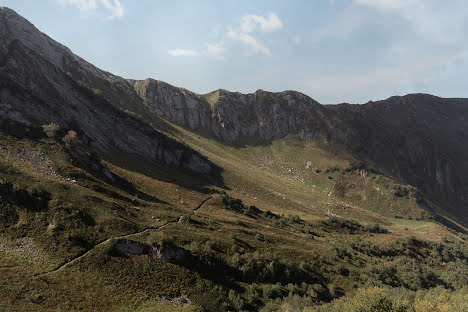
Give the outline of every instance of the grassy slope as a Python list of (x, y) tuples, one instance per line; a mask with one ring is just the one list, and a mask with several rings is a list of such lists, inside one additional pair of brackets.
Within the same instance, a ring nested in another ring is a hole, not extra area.
[[(257, 287), (234, 273), (223, 274), (223, 266), (197, 268), (166, 263), (146, 255), (117, 257), (107, 254), (106, 244), (94, 249), (91, 247), (109, 238), (154, 227), (155, 229), (130, 238), (148, 244), (169, 240), (180, 246), (206, 257), (213, 255), (234, 267), (233, 259), (247, 253), (272, 254), (290, 263), (291, 269), (305, 263), (317, 268), (307, 271), (316, 275), (312, 281), (326, 287), (333, 284), (334, 296), (353, 291), (354, 286), (364, 287), (366, 281), (352, 279), (335, 272), (335, 266), (341, 264), (356, 275), (372, 280), (368, 266), (372, 264), (395, 265), (398, 259), (388, 259), (352, 252), (353, 261), (347, 261), (338, 254), (350, 247), (349, 242), (359, 240), (383, 246), (411, 236), (439, 243), (448, 248), (458, 242), (466, 243), (460, 236), (430, 219), (411, 196), (395, 197), (395, 189), (402, 186), (381, 174), (368, 172), (365, 178), (359, 172), (344, 172), (355, 159), (340, 146), (288, 137), (263, 146), (228, 146), (168, 124), (167, 133), (196, 149), (225, 170), (223, 175), (228, 194), (260, 209), (284, 216), (279, 221), (260, 215), (252, 217), (224, 209), (223, 194), (202, 192), (203, 187), (212, 188), (196, 178), (175, 184), (168, 179), (159, 179), (146, 168), (132, 171), (107, 162), (112, 172), (126, 180), (130, 186), (112, 185), (72, 165), (64, 148), (49, 139), (38, 142), (14, 139), (1, 134), (1, 145), (13, 151), (23, 147), (43, 151), (63, 179), (40, 173), (27, 161), (2, 154), (0, 177), (26, 190), (30, 185), (37, 185), (52, 196), (47, 209), (34, 211), (15, 206), (19, 218), (12, 224), (3, 224), (1, 229), (0, 268), (0, 295), (6, 299), (0, 305), (31, 311), (62, 309), (90, 310), (189, 311), (202, 307), (216, 311), (222, 305), (214, 300), (236, 302), (226, 294), (231, 288), (247, 302), (247, 292)], [(332, 216), (356, 220), (364, 224), (379, 223), (390, 231), (385, 234), (375, 234), (365, 231), (352, 233), (328, 226), (321, 222)], [(65, 261), (80, 255), (91, 248), (90, 252), (79, 261), (58, 272), (35, 279), (35, 274), (52, 270)], [(175, 306), (160, 299), (176, 297), (185, 293), (192, 301), (191, 306)], [(191, 222), (170, 224), (159, 231), (158, 226), (176, 220), (181, 215), (190, 216)], [(34, 238), (27, 247), (15, 248), (23, 237)], [(215, 196), (194, 214), (193, 210), (209, 196)], [(287, 215), (298, 215), (301, 221), (291, 222)], [(78, 185), (71, 184), (66, 177), (77, 179)], [(72, 243), (75, 236), (85, 242)], [(152, 197), (139, 198), (140, 192)], [(85, 223), (89, 215), (94, 222)], [(244, 308), (257, 309), (247, 303)], [(159, 174), (164, 168), (154, 170)]]

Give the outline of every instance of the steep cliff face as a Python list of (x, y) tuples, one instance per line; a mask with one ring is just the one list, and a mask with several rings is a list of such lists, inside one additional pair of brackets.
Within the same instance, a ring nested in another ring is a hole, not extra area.
[(178, 88), (157, 80), (147, 79), (142, 81), (133, 81), (136, 92), (144, 101), (150, 111), (170, 121), (187, 127), (193, 130), (208, 130), (216, 137), (224, 141), (231, 142), (247, 137), (256, 137), (267, 140), (283, 137), (290, 133), (299, 133), (304, 137), (319, 136), (326, 140), (329, 135), (339, 129), (326, 126), (337, 122), (336, 118), (324, 107), (309, 97), (296, 91), (287, 91), (276, 93), (259, 90), (251, 94), (244, 94), (222, 90), (217, 90), (204, 95), (198, 95), (184, 89)]
[(294, 134), (304, 139), (317, 138), (323, 141), (337, 140), (347, 145), (359, 155), (372, 160), (379, 166), (408, 183), (419, 187), (449, 210), (455, 211), (468, 221), (468, 162), (468, 151), (464, 143), (468, 141), (468, 99), (444, 99), (428, 95), (409, 95), (361, 105), (348, 104), (323, 106), (306, 95), (293, 91), (275, 93), (259, 90), (249, 95), (219, 89), (203, 96), (154, 79), (128, 80), (101, 70), (75, 55), (68, 49), (40, 32), (30, 23), (10, 9), (0, 7), (0, 125), (13, 121), (29, 126), (54, 122), (66, 129), (80, 130), (92, 146), (104, 151), (114, 151), (134, 154), (203, 173), (213, 173), (213, 165), (201, 155), (170, 139), (134, 115), (141, 117), (153, 114), (192, 130), (208, 132), (221, 141), (234, 143), (250, 137), (266, 141)]
[(415, 94), (402, 97), (393, 97), (386, 100), (359, 105), (346, 104), (323, 106), (306, 95), (293, 91), (273, 93), (260, 90), (251, 94), (243, 94), (222, 90), (218, 90), (205, 95), (198, 95), (184, 89), (177, 88), (163, 82), (148, 79), (143, 81), (133, 81), (135, 90), (152, 112), (168, 120), (193, 130), (206, 129), (221, 141), (234, 142), (246, 137), (255, 137), (265, 140), (280, 138), (290, 134), (298, 134), (302, 139), (318, 138), (324, 141), (335, 140), (342, 142), (359, 155), (371, 160), (379, 166), (405, 182), (416, 186), (424, 190), (428, 197), (436, 201), (446, 209), (468, 220), (468, 208), (466, 200), (468, 196), (468, 150), (463, 143), (468, 141), (468, 99), (445, 99), (429, 95)]
[(119, 109), (125, 105), (137, 111), (139, 107), (144, 107), (131, 86), (125, 79), (105, 73), (76, 56), (68, 49), (38, 31), (34, 26), (11, 10), (6, 8), (0, 8), (0, 124), (4, 129), (11, 122), (20, 123), (27, 127), (38, 126), (53, 122), (59, 124), (62, 128), (76, 130), (91, 146), (106, 152), (120, 152), (139, 155), (150, 160), (156, 160), (202, 173), (208, 173), (213, 169), (211, 163), (198, 153), (181, 144), (171, 140), (149, 126)]
[(363, 153), (377, 164), (405, 182), (419, 187), (431, 198), (435, 200), (445, 208), (462, 216), (468, 221), (468, 149), (465, 143), (468, 139), (468, 99), (446, 99), (424, 94), (414, 94), (401, 97), (392, 97), (386, 100), (359, 105), (353, 105), (345, 104), (331, 107), (342, 121), (342, 127), (355, 129), (350, 142), (344, 141), (354, 149)]
[(186, 126), (192, 129), (209, 128), (211, 123), (211, 118), (210, 109), (207, 103), (201, 99), (196, 94), (184, 89), (175, 87), (164, 82), (152, 79), (148, 79), (140, 81), (133, 81), (135, 91), (143, 100), (151, 112), (170, 121), (180, 125)]

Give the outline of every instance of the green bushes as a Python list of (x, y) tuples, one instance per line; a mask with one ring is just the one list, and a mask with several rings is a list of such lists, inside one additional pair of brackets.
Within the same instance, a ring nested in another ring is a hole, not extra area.
[(72, 149), (76, 147), (79, 143), (79, 141), (78, 136), (76, 132), (72, 130), (70, 130), (63, 138), (62, 140), (67, 148), (70, 149)]
[(394, 196), (397, 197), (409, 197), (409, 190), (406, 188), (401, 186), (397, 186), (394, 190)]
[(17, 223), (19, 219), (19, 216), (16, 210), (16, 207), (12, 205), (4, 203), (3, 203), (1, 204), (0, 205), (0, 223), (2, 226), (0, 229), (8, 227)]
[(387, 234), (388, 232), (389, 231), (378, 224), (374, 224), (372, 225), (368, 225), (363, 228), (363, 231), (371, 233), (380, 234)]
[(329, 219), (322, 221), (322, 224), (331, 229), (335, 231), (342, 232), (350, 234), (354, 234), (364, 232), (379, 234), (384, 234), (388, 233), (388, 230), (384, 228), (377, 224), (363, 226), (358, 222), (354, 220), (350, 220), (341, 218), (334, 217)]
[(322, 221), (324, 225), (325, 225), (334, 229), (335, 230), (339, 231), (340, 230), (351, 234), (359, 232), (363, 229), (362, 228), (361, 224), (356, 221), (352, 220), (342, 219), (334, 217), (327, 220)]
[(50, 194), (41, 187), (37, 185), (31, 185), (27, 187), (24, 187), (18, 184), (13, 184), (5, 180), (0, 183), (0, 196), (3, 202), (12, 204), (33, 211), (39, 211), (47, 209), (48, 203), (50, 199)]
[(263, 297), (269, 299), (273, 299), (286, 296), (287, 294), (286, 290), (281, 286), (282, 285), (278, 283), (276, 284), (268, 284), (263, 287)]
[(398, 287), (402, 286), (402, 282), (400, 280), (397, 275), (397, 269), (393, 266), (385, 266), (380, 264), (376, 264), (371, 266), (369, 270), (369, 275), (367, 278), (366, 283), (373, 286), (377, 286), (388, 285), (394, 287)]
[(181, 218), (181, 221), (185, 224), (187, 225), (192, 223), (193, 220), (192, 219), (190, 215), (186, 214), (187, 215), (183, 215)]
[(355, 295), (333, 303), (333, 304), (324, 306), (317, 309), (317, 311), (331, 311), (336, 312), (340, 311), (355, 312), (400, 312), (407, 311), (405, 306), (401, 306), (388, 299), (385, 290), (380, 288), (369, 288), (367, 289), (358, 289)]
[[(53, 200), (50, 202), (49, 217), (48, 215), (49, 222), (52, 226), (53, 233), (64, 236), (65, 239), (72, 243), (72, 245), (79, 245), (83, 242), (92, 241), (95, 229), (94, 227), (96, 224), (94, 218), (86, 212), (81, 209), (76, 208), (69, 204), (63, 203), (57, 200)], [(76, 239), (72, 239), (73, 235)]]
[(340, 171), (340, 169), (338, 167), (335, 166), (327, 168), (325, 172), (328, 173), (332, 173)]
[(229, 301), (232, 308), (233, 308), (237, 311), (239, 311), (243, 309), (245, 304), (243, 299), (241, 298), (239, 294), (237, 294), (234, 290), (230, 290), (228, 296)]
[(399, 240), (387, 245), (378, 245), (367, 241), (353, 240), (350, 245), (353, 250), (369, 256), (373, 258), (373, 262), (378, 263), (377, 257), (394, 263), (390, 266), (372, 265), (368, 267), (368, 274), (366, 281), (368, 285), (387, 285), (395, 287), (404, 287), (412, 290), (416, 290), (432, 288), (439, 285), (453, 289), (459, 289), (468, 283), (468, 265), (466, 256), (468, 255), (468, 248), (462, 244), (457, 244), (453, 246), (449, 246), (431, 242), (419, 240), (415, 238), (408, 238)]
[(349, 269), (347, 269), (344, 265), (340, 264), (339, 264), (335, 266), (335, 272), (339, 274), (344, 276), (348, 276), (350, 272)]
[(310, 281), (311, 277), (308, 272), (287, 261), (283, 261), (273, 254), (269, 253), (263, 253), (257, 251), (253, 252), (248, 252), (241, 254), (236, 253), (229, 258), (228, 263), (242, 273), (242, 278), (243, 280), (252, 282), (257, 281), (273, 283), (275, 282), (286, 283), (297, 283), (305, 281)]
[(343, 170), (346, 172), (350, 172), (359, 171), (365, 169), (367, 169), (367, 167), (365, 163), (358, 161), (352, 161), (346, 169)]
[(442, 312), (448, 311), (453, 312), (461, 312), (468, 311), (468, 287), (458, 291), (452, 291), (437, 287), (431, 290), (414, 292), (401, 288), (376, 287), (358, 289), (355, 293), (339, 299), (313, 310), (317, 312), (340, 312), (344, 311), (355, 312)]
[(222, 198), (222, 202), (225, 209), (229, 210), (246, 215), (250, 217), (254, 217), (259, 215), (263, 212), (261, 210), (254, 206), (248, 206), (244, 205), (242, 201), (239, 199), (235, 199), (226, 195), (225, 194)]
[(51, 138), (55, 138), (57, 137), (59, 132), (60, 132), (60, 126), (54, 123), (50, 123), (42, 126), (43, 131), (46, 135), (47, 137)]

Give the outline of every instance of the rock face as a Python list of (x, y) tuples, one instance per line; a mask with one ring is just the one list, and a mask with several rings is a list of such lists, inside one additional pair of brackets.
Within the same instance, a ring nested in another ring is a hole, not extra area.
[(176, 246), (168, 246), (166, 247), (153, 247), (153, 249), (152, 254), (158, 258), (165, 262), (182, 264), (188, 260), (189, 256), (190, 255), (188, 251), (180, 247)]
[(123, 111), (125, 107), (137, 112), (146, 109), (128, 81), (100, 70), (75, 55), (71, 51), (40, 32), (30, 23), (10, 9), (2, 7), (0, 11), (0, 128), (6, 128), (13, 122), (28, 126), (38, 126), (53, 122), (60, 125), (62, 129), (73, 129), (92, 146), (107, 153), (126, 153), (130, 155), (138, 155), (149, 160), (158, 160), (168, 164), (187, 169), (200, 173), (210, 173), (215, 167), (201, 155), (182, 144), (168, 138), (140, 120)]
[(416, 186), (423, 190), (428, 198), (434, 200), (442, 207), (468, 221), (468, 149), (465, 143), (468, 139), (468, 99), (446, 99), (424, 94), (413, 94), (400, 97), (392, 97), (386, 100), (359, 105), (344, 104), (333, 107), (342, 122), (342, 126), (353, 129), (353, 134), (346, 143), (375, 162), (383, 169), (409, 184)]
[(115, 242), (114, 248), (120, 252), (125, 254), (138, 255), (148, 254), (158, 258), (165, 262), (182, 264), (188, 260), (190, 253), (186, 250), (180, 247), (174, 245), (168, 246), (159, 246), (151, 247), (145, 244), (130, 240), (126, 239), (122, 239)]
[(305, 95), (294, 91), (274, 93), (259, 90), (251, 95), (221, 90), (202, 95), (155, 80), (127, 80), (99, 69), (75, 55), (71, 51), (40, 32), (31, 24), (10, 9), (0, 7), (0, 127), (6, 128), (12, 121), (27, 126), (40, 125), (52, 122), (59, 124), (62, 128), (75, 130), (93, 146), (105, 152), (131, 154), (209, 175), (214, 175), (214, 166), (201, 155), (182, 144), (171, 140), (144, 121), (146, 117), (162, 118), (192, 130), (210, 134), (221, 141), (237, 144), (250, 137), (265, 142), (294, 133), (305, 139), (316, 138), (325, 142), (336, 140), (346, 145), (358, 155), (371, 160), (383, 169), (404, 181), (422, 189), (427, 197), (459, 216), (468, 224), (468, 149), (465, 144), (468, 140), (468, 99), (444, 99), (428, 95), (415, 94), (359, 105), (322, 105)]
[(124, 239), (117, 241), (114, 246), (115, 249), (125, 254), (137, 255), (141, 255), (149, 253), (150, 248), (146, 245), (141, 243), (125, 239)]
[(326, 124), (337, 120), (322, 105), (305, 95), (295, 91), (287, 91), (276, 93), (259, 90), (252, 94), (235, 93), (224, 90), (217, 90), (205, 95), (198, 95), (184, 89), (178, 88), (157, 80), (147, 79), (142, 81), (133, 81), (135, 90), (144, 101), (151, 112), (170, 121), (187, 127), (192, 130), (208, 130), (216, 137), (224, 141), (233, 142), (243, 138), (256, 137), (265, 140), (269, 140), (283, 137), (290, 133), (302, 133), (305, 137), (320, 136), (327, 137)]

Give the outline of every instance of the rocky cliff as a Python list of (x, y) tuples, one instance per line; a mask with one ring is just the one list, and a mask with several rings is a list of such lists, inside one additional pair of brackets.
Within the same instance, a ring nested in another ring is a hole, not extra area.
[(208, 130), (215, 136), (223, 141), (232, 142), (245, 137), (256, 137), (267, 140), (283, 137), (290, 133), (301, 133), (304, 137), (319, 136), (327, 137), (327, 125), (331, 122), (336, 122), (336, 118), (324, 107), (309, 97), (296, 91), (287, 91), (276, 93), (259, 90), (251, 94), (243, 94), (220, 89), (204, 95), (198, 95), (187, 90), (175, 87), (163, 82), (151, 79), (140, 81), (134, 81), (134, 87), (138, 95), (144, 100), (150, 111), (170, 121), (187, 127), (192, 130)]
[(411, 95), (358, 105), (345, 104), (324, 106), (304, 94), (293, 91), (275, 93), (259, 90), (249, 95), (219, 89), (203, 96), (154, 79), (128, 80), (101, 70), (75, 55), (71, 51), (40, 32), (30, 23), (10, 9), (0, 8), (0, 118), (3, 124), (14, 121), (28, 126), (54, 122), (65, 128), (80, 130), (92, 146), (104, 151), (118, 151), (133, 154), (204, 173), (212, 173), (213, 167), (204, 157), (180, 143), (173, 141), (142, 120), (147, 116), (157, 116), (195, 131), (207, 132), (221, 141), (234, 143), (246, 138), (256, 138), (265, 142), (294, 133), (304, 139), (317, 138), (325, 142), (337, 140), (350, 147), (357, 155), (370, 160), (383, 169), (406, 182), (421, 188), (427, 195), (449, 210), (468, 220), (468, 207), (466, 203), (468, 196), (468, 150), (464, 143), (468, 141), (468, 99), (444, 99), (428, 95)]
[(5, 129), (10, 128), (12, 124), (20, 123), (27, 128), (54, 122), (64, 128), (78, 131), (80, 137), (90, 145), (104, 152), (111, 153), (119, 152), (141, 156), (149, 160), (155, 160), (201, 173), (208, 173), (215, 169), (212, 164), (199, 154), (180, 143), (173, 141), (138, 119), (124, 112), (125, 108), (135, 111), (145, 107), (127, 80), (107, 73), (76, 56), (67, 48), (54, 41), (37, 30), (33, 25), (10, 9), (2, 7), (0, 11), (0, 126)]
[(382, 168), (409, 184), (415, 185), (424, 191), (427, 197), (432, 199), (446, 209), (468, 220), (468, 149), (465, 143), (468, 139), (468, 99), (447, 99), (425, 94), (413, 94), (404, 96), (395, 96), (386, 100), (359, 105), (344, 104), (330, 107), (342, 122), (341, 126), (353, 129), (353, 136), (346, 143), (355, 150), (372, 160)]

